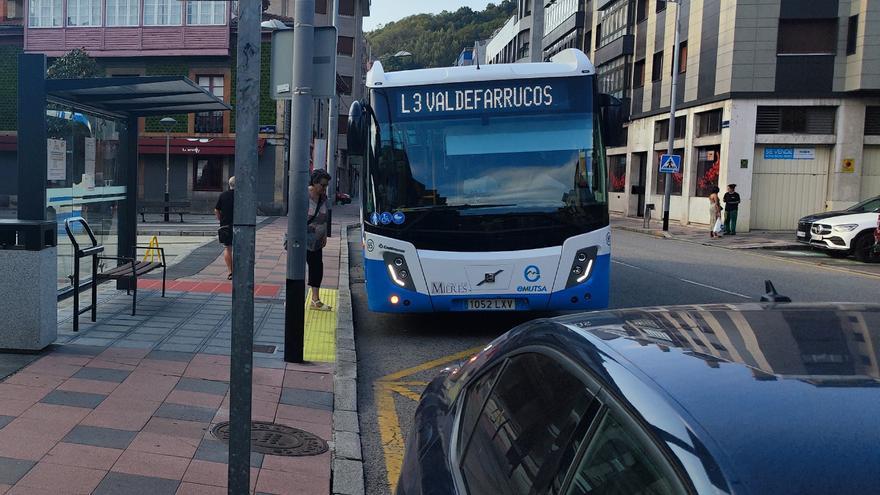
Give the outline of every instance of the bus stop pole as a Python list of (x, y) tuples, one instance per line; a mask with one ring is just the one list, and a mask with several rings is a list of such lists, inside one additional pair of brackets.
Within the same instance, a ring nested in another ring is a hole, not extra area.
[[(338, 95), (334, 94), (329, 100), (328, 111), (328, 144), (326, 164), (326, 169), (331, 178), (327, 193), (328, 199), (327, 203), (328, 215), (328, 237), (332, 232), (332, 211), (336, 201), (336, 195), (338, 179), (337, 174), (338, 167), (337, 162), (338, 123), (339, 115)], [(331, 0), (331, 25), (338, 28), (338, 14), (339, 0)]]
[[(680, 52), (679, 42), (680, 32), (680, 20), (681, 0), (669, 1), (676, 4), (676, 9), (672, 69), (672, 75), (670, 101), (670, 107), (668, 131), (668, 145), (667, 154), (671, 156), (674, 151), (676, 99), (678, 76), (679, 71), (678, 68)], [(672, 173), (666, 173), (665, 182), (663, 221), (663, 231), (669, 231), (669, 217), (673, 175)], [(665, 173), (659, 171), (659, 161), (658, 164), (657, 173)], [(684, 165), (682, 159), (682, 169)]]
[(228, 471), (228, 493), (237, 495), (250, 493), (250, 476), (253, 360), (255, 228), (256, 215), (254, 195), (258, 156), (257, 152), (261, 53), (260, 3), (255, 1), (240, 2), (237, 44), (237, 77), (234, 208), (233, 213), (233, 248), (232, 325), (230, 380), (230, 429)]
[(306, 246), (307, 236), (308, 192), (311, 120), (313, 103), (311, 83), (314, 36), (314, 0), (298, 0), (295, 4), (294, 18), (295, 23), (293, 57), (291, 119), (288, 202), (288, 240), (286, 288), (284, 362), (300, 363), (304, 361), (304, 327), (306, 294), (305, 279)]

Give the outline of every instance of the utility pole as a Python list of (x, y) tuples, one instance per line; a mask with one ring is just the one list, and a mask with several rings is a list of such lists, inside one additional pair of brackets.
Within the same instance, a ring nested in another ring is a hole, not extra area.
[(297, 0), (294, 7), (295, 26), (293, 55), (290, 152), (288, 227), (284, 360), (288, 362), (304, 362), (304, 327), (306, 291), (305, 286), (305, 271), (307, 215), (309, 201), (307, 192), (309, 173), (311, 118), (313, 103), (311, 83), (313, 66), (312, 62), (314, 41), (314, 0)]
[(532, 12), (531, 16), (532, 24), (530, 32), (530, 62), (543, 62), (543, 47), (544, 25), (544, 0), (532, 0)]
[(240, 1), (237, 40), (237, 80), (235, 156), (235, 172), (233, 233), (232, 331), (230, 381), (230, 432), (228, 470), (228, 493), (237, 495), (250, 493), (250, 464), (251, 442), (254, 306), (255, 206), (255, 179), (258, 157), (257, 147), (260, 89), (261, 27), (261, 3), (255, 0)]
[[(334, 90), (334, 95), (329, 99), (328, 108), (328, 132), (326, 170), (330, 174), (331, 178), (327, 193), (328, 197), (327, 205), (328, 213), (328, 236), (332, 231), (332, 211), (336, 198), (336, 185), (338, 180), (336, 159), (338, 135), (338, 123), (339, 113), (338, 96)], [(339, 0), (331, 0), (332, 4), (331, 9), (331, 26), (338, 28), (338, 22)], [(335, 69), (336, 63), (334, 63), (334, 73)]]
[[(682, 0), (669, 1), (669, 3), (674, 3), (676, 7), (673, 54), (673, 65), (671, 87), (668, 141), (668, 145), (667, 154), (671, 156), (674, 152), (675, 124), (676, 99), (678, 76), (679, 72), (678, 68), (680, 52), (679, 42), (680, 30), (680, 13)], [(669, 216), (671, 195), (673, 178), (671, 172), (666, 172), (665, 183), (663, 221), (663, 231), (669, 231)], [(658, 174), (659, 172), (659, 165), (658, 163)]]

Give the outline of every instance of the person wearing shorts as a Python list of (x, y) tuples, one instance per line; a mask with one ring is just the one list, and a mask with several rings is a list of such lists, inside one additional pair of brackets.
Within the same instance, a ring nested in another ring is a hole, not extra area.
[(220, 194), (214, 209), (214, 213), (220, 224), (218, 231), (218, 240), (224, 247), (224, 260), (228, 270), (228, 279), (232, 280), (233, 262), (232, 254), (233, 234), (233, 218), (235, 177), (233, 176), (228, 179), (229, 189)]

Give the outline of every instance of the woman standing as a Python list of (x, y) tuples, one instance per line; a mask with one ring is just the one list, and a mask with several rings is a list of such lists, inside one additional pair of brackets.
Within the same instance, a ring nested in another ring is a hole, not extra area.
[(331, 177), (324, 169), (315, 169), (312, 173), (308, 189), (309, 197), (309, 205), (307, 226), (307, 249), (306, 258), (308, 269), (308, 285), (311, 289), (310, 309), (321, 311), (332, 311), (331, 307), (320, 300), (319, 291), (323, 276), (322, 248), (326, 245), (328, 229), (327, 197), (326, 193)]
[(713, 238), (720, 237), (721, 208), (720, 201), (718, 194), (720, 190), (716, 185), (709, 196), (710, 228), (710, 237)]

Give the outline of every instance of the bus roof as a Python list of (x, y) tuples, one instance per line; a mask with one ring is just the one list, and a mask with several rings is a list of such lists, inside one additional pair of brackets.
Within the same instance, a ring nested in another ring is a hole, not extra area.
[(551, 62), (535, 63), (487, 64), (479, 66), (471, 66), (435, 68), (402, 71), (385, 73), (380, 62), (375, 62), (367, 75), (366, 85), (370, 88), (383, 87), (400, 87), (482, 81), (575, 76), (595, 73), (595, 67), (582, 51), (575, 49), (566, 49), (551, 58)]

